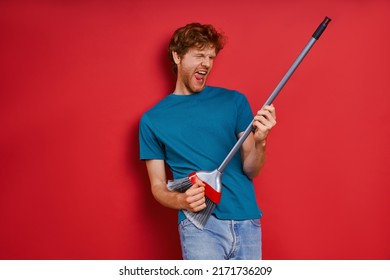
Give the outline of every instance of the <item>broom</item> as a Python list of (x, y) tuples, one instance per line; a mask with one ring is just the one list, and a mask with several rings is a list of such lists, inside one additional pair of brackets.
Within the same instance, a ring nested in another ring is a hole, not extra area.
[[(235, 155), (240, 149), (243, 143), (253, 130), (252, 122), (247, 128), (218, 168), (212, 171), (200, 171), (194, 172), (182, 179), (172, 180), (168, 181), (167, 187), (171, 191), (180, 192), (184, 192), (199, 180), (203, 181), (205, 185), (206, 208), (198, 212), (192, 212), (187, 210), (183, 210), (186, 217), (198, 228), (202, 230), (207, 222), (216, 205), (220, 202), (222, 187), (222, 175), (225, 169)], [(263, 106), (270, 105), (274, 100), (306, 55), (324, 31), (331, 20), (328, 16), (323, 21), (314, 32), (310, 40), (301, 52), (298, 57), (274, 90)]]

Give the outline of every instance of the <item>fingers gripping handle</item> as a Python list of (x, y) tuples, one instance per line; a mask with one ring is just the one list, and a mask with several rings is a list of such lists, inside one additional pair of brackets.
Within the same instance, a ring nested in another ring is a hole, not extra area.
[(312, 37), (317, 40), (318, 40), (326, 28), (328, 24), (331, 20), (329, 17), (325, 17), (325, 18), (322, 23), (321, 23), (313, 34)]

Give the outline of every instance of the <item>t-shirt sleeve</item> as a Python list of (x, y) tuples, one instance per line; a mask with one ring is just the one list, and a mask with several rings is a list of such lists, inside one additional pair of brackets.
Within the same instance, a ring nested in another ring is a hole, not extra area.
[(237, 122), (236, 129), (235, 133), (237, 134), (243, 132), (249, 125), (253, 120), (254, 117), (249, 103), (245, 95), (239, 93), (237, 99)]
[(140, 159), (143, 160), (158, 159), (165, 160), (164, 151), (164, 146), (158, 139), (153, 130), (152, 125), (146, 114), (141, 119), (139, 129), (139, 135), (140, 155)]

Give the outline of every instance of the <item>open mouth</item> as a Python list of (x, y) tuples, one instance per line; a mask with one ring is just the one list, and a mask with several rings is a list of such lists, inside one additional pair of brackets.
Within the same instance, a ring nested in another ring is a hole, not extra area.
[(204, 81), (203, 80), (207, 74), (207, 71), (205, 70), (199, 70), (195, 72), (195, 78), (200, 81)]

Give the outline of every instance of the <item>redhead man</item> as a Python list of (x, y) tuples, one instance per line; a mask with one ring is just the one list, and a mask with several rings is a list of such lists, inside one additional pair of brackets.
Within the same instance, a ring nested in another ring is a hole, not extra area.
[[(183, 259), (261, 259), (261, 233), (260, 220), (262, 213), (256, 202), (255, 190), (252, 179), (259, 174), (265, 160), (266, 140), (269, 133), (276, 123), (275, 108), (267, 105), (253, 116), (249, 103), (244, 95), (234, 90), (207, 85), (207, 80), (212, 70), (215, 58), (224, 45), (224, 35), (216, 30), (213, 26), (196, 23), (192, 23), (175, 30), (169, 45), (169, 57), (177, 77), (175, 89), (142, 116), (140, 124), (140, 158), (146, 162), (152, 193), (156, 200), (166, 207), (179, 210), (178, 221)], [(168, 191), (165, 164), (170, 168), (175, 179), (182, 178), (195, 171), (215, 169), (223, 160), (247, 127), (253, 121), (254, 131), (242, 145), (241, 152), (236, 155), (225, 170), (222, 180), (223, 189), (221, 201), (216, 207), (203, 230), (197, 228), (187, 219), (181, 210), (196, 212), (205, 208), (205, 185), (199, 180), (183, 193)]]

